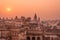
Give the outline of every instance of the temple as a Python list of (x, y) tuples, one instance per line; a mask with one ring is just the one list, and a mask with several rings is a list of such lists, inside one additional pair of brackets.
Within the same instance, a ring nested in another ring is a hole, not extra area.
[(32, 20), (31, 17), (24, 18), (26, 17), (22, 16), (20, 17), (22, 18), (18, 18), (17, 16), (14, 18), (10, 18), (12, 19), (6, 18), (7, 19), (3, 18), (0, 18), (0, 40), (60, 40), (60, 20), (56, 20), (44, 21), (40, 21), (40, 18), (35, 14)]

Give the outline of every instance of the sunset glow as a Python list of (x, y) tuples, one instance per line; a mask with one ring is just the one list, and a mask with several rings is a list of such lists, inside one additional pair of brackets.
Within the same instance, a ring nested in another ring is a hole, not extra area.
[[(12, 17), (16, 16), (20, 16), (18, 17), (22, 16), (29, 17), (27, 16), (33, 17), (33, 16), (35, 13), (35, 11), (37, 15), (43, 19), (49, 19), (56, 18), (60, 18), (60, 0), (0, 0), (0, 16), (4, 17), (2, 16), (7, 17), (11, 17), (12, 15)], [(8, 15), (9, 15), (10, 16), (8, 16)]]
[(6, 9), (9, 13), (11, 10), (11, 8), (6, 8)]

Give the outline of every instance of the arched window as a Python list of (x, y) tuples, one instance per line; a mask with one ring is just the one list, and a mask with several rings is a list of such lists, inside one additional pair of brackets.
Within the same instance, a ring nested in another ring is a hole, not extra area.
[(37, 37), (37, 40), (40, 40), (40, 37)]
[(35, 40), (35, 37), (32, 37), (32, 40)]
[(45, 37), (45, 40), (50, 40), (50, 37)]
[(30, 40), (30, 37), (27, 37), (27, 40)]

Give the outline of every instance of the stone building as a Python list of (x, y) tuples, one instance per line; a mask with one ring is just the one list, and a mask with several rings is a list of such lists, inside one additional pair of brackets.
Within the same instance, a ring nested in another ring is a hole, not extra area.
[[(40, 18), (38, 18), (36, 14), (35, 14), (33, 19), (29, 18), (31, 17), (26, 18), (22, 16), (23, 17), (19, 18), (17, 16), (13, 19), (14, 18), (8, 19), (9, 18), (3, 19), (5, 18), (1, 19), (0, 17), (0, 40), (60, 40), (60, 29), (56, 29), (57, 26), (51, 27), (50, 25), (48, 26), (49, 23), (47, 22), (43, 23), (45, 22), (42, 23), (40, 20)], [(51, 30), (51, 28), (52, 28), (52, 29)]]

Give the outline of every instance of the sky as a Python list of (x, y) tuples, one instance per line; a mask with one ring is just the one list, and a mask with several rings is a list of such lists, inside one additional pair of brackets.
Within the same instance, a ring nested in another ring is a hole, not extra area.
[(28, 17), (33, 17), (35, 13), (36, 13), (38, 17), (39, 17), (43, 20), (50, 19), (60, 19), (60, 0), (0, 0), (0, 17), (9, 17), (7, 18), (18, 16), (19, 17), (23, 16)]

